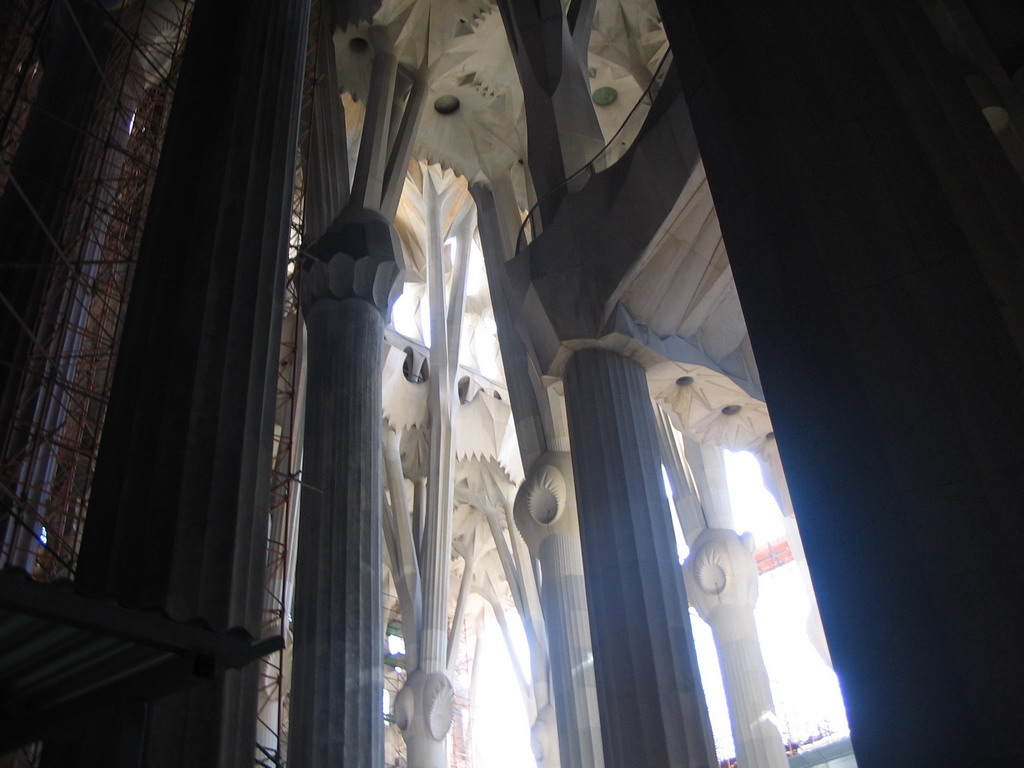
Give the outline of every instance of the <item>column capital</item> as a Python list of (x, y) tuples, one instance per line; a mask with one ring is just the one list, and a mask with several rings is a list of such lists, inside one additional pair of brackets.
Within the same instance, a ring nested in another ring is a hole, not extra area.
[(303, 311), (308, 312), (319, 300), (359, 298), (371, 304), (386, 318), (402, 289), (401, 244), (392, 222), (378, 212), (369, 209), (351, 207), (344, 210), (325, 233), (309, 247), (303, 264), (302, 303)]

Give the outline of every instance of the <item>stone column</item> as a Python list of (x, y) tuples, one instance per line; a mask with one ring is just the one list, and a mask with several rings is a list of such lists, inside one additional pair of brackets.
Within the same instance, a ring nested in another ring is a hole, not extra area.
[(643, 768), (703, 768), (715, 763), (709, 724), (694, 652), (681, 570), (678, 565), (669, 508), (664, 492), (653, 412), (644, 370), (638, 363), (607, 350), (587, 349), (576, 352), (566, 365), (564, 381), (582, 544), (605, 760), (609, 765)]
[[(301, 80), (308, 21), (308, 2), (271, 1), (238, 6), (204, 0), (196, 3), (141, 246), (95, 476), (76, 579), (79, 589), (107, 595), (132, 608), (161, 610), (180, 620), (205, 619), (217, 632), (240, 626), (258, 637), (266, 548), (276, 375)], [(251, 763), (254, 749), (257, 664), (215, 682), (153, 703), (147, 710), (146, 766), (234, 766)], [(225, 50), (232, 51), (231, 66), (225, 66)]]
[(313, 255), (304, 265), (302, 297), (307, 329), (308, 375), (303, 478), (294, 613), (294, 669), (288, 763), (296, 768), (326, 768), (379, 765), (383, 762), (381, 563), (382, 531), (381, 442), (381, 367), (385, 316), (401, 283), (395, 257), (401, 247), (392, 225), (377, 212), (350, 207), (310, 249)]
[(703, 159), (793, 498), (831, 652), (842, 685), (856, 757), (862, 765), (949, 765), (1024, 764), (1024, 744), (1017, 734), (1024, 705), (1024, 621), (1006, 606), (1024, 604), (1024, 517), (1020, 514), (1024, 472), (1024, 392), (1024, 190), (963, 79), (961, 65), (949, 56), (918, 3), (880, 1), (733, 5), (704, 0), (658, 0)]
[(448, 763), (444, 739), (451, 725), (454, 705), (454, 691), (447, 674), (448, 615), (455, 458), (453, 438), (454, 414), (458, 406), (455, 385), (468, 253), (468, 233), (465, 219), (456, 227), (459, 243), (449, 305), (445, 303), (443, 244), (444, 236), (441, 215), (441, 199), (429, 175), (423, 180), (427, 209), (427, 257), (431, 339), (428, 406), (430, 417), (429, 452), (429, 477), (421, 515), (422, 531), (420, 549), (422, 606), (418, 665), (410, 670), (406, 684), (396, 697), (395, 716), (407, 744), (409, 768), (442, 768)]
[(553, 686), (554, 712), (548, 714), (548, 708), (539, 713), (534, 729), (535, 754), (540, 745), (539, 765), (547, 765), (547, 753), (553, 751), (549, 732), (553, 713), (557, 727), (557, 746), (561, 768), (601, 768), (604, 764), (597, 707), (597, 700), (575, 491), (570, 454), (563, 452), (549, 452), (540, 457), (517, 495), (514, 510), (516, 524), (530, 548), (531, 555), (541, 563), (541, 602), (547, 634)]
[(712, 628), (721, 667), (739, 768), (786, 768), (787, 762), (780, 733), (775, 722), (774, 704), (756, 630), (754, 610), (758, 594), (758, 570), (752, 552), (753, 540), (749, 533), (741, 536), (730, 530), (709, 527), (699, 535), (684, 566), (687, 592), (701, 616)]

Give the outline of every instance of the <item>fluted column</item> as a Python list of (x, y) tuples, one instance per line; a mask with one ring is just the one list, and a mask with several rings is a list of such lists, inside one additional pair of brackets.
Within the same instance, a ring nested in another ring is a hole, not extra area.
[(749, 534), (741, 536), (731, 530), (708, 528), (695, 541), (684, 567), (687, 592), (701, 616), (712, 628), (720, 662), (739, 768), (786, 768), (787, 762), (780, 733), (775, 721), (774, 705), (756, 628), (754, 610), (758, 594), (758, 570), (752, 552), (753, 541)]
[(307, 324), (308, 374), (303, 480), (294, 615), (294, 670), (288, 763), (296, 768), (331, 768), (379, 765), (383, 762), (381, 564), (382, 529), (381, 444), (381, 367), (384, 319), (400, 277), (393, 257), (400, 247), (392, 225), (379, 214), (363, 209), (347, 209), (311, 249), (315, 257), (303, 266), (303, 309)]
[(1019, 713), (1024, 711), (1024, 621), (1006, 606), (1024, 604), (1021, 491), (1024, 486), (1024, 411), (1020, 408), (1024, 367), (1024, 190), (963, 79), (963, 64), (949, 57), (922, 7), (940, 3), (826, 0), (812, 3), (739, 4), (702, 0), (657, 0), (710, 186), (793, 498), (836, 672), (840, 678), (857, 761), (862, 765), (1024, 765)]
[(579, 518), (605, 760), (610, 765), (643, 768), (701, 768), (715, 763), (706, 710), (689, 625), (686, 599), (661, 472), (653, 412), (644, 371), (636, 362), (606, 350), (586, 349), (575, 353), (566, 365), (564, 382)]
[[(264, 579), (276, 375), (299, 103), (308, 19), (308, 2), (277, 1), (239, 5), (196, 2), (143, 235), (95, 475), (76, 579), (79, 589), (108, 595), (135, 609), (160, 609), (181, 620), (202, 618), (218, 631), (239, 626), (258, 636)], [(251, 763), (254, 748), (257, 665), (148, 705), (144, 764), (150, 768), (175, 765), (234, 766)], [(93, 764), (114, 764), (104, 756), (92, 754)], [(231, 66), (225, 66), (224, 51), (232, 51)]]
[(530, 548), (531, 555), (540, 561), (543, 576), (540, 596), (548, 640), (555, 707), (553, 714), (542, 709), (534, 726), (534, 749), (539, 765), (547, 765), (552, 745), (549, 733), (552, 714), (557, 728), (557, 745), (561, 768), (600, 768), (604, 765), (597, 706), (597, 701), (575, 491), (570, 454), (562, 452), (549, 452), (540, 457), (517, 495), (514, 511), (516, 524)]
[(551, 534), (540, 544), (539, 559), (544, 577), (541, 598), (547, 627), (553, 677), (555, 681), (554, 698), (557, 717), (562, 768), (599, 768), (604, 765), (593, 663), (579, 533), (565, 532)]

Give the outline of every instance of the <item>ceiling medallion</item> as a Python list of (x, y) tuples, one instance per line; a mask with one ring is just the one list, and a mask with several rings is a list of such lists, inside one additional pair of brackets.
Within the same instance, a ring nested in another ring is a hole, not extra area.
[(439, 97), (435, 100), (434, 107), (435, 111), (443, 115), (449, 115), (457, 111), (460, 106), (460, 101), (456, 96), (448, 94)]
[(609, 106), (617, 100), (618, 94), (616, 89), (610, 86), (604, 86), (595, 90), (592, 95), (593, 102), (599, 106)]

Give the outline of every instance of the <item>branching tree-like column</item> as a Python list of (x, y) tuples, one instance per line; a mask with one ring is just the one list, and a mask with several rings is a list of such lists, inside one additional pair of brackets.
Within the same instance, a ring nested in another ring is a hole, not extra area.
[(564, 382), (579, 518), (605, 760), (611, 765), (644, 768), (704, 768), (716, 762), (689, 624), (686, 599), (663, 482), (653, 411), (644, 369), (634, 361), (608, 350), (582, 349), (566, 363)]
[(383, 760), (381, 578), (381, 365), (385, 316), (402, 283), (395, 257), (401, 247), (391, 223), (378, 212), (349, 207), (312, 249), (313, 257), (303, 266), (303, 303), (308, 335), (308, 376), (302, 500), (296, 585), (290, 764), (298, 768), (327, 768), (380, 765)]
[(754, 609), (758, 595), (758, 569), (752, 553), (753, 538), (748, 534), (741, 536), (731, 530), (708, 528), (701, 532), (693, 546), (684, 568), (687, 591), (699, 613), (712, 628), (720, 662), (739, 768), (785, 768), (787, 764), (780, 733), (775, 721), (774, 705), (755, 624)]
[(422, 618), (420, 628), (419, 656), (395, 702), (395, 716), (408, 748), (408, 762), (411, 768), (444, 768), (447, 762), (444, 739), (450, 727), (454, 709), (454, 690), (447, 674), (448, 646), (448, 618), (452, 517), (454, 496), (453, 475), (455, 458), (452, 437), (454, 414), (459, 402), (454, 392), (465, 295), (465, 281), (469, 250), (469, 220), (463, 216), (453, 229), (459, 243), (450, 303), (445, 303), (442, 212), (443, 198), (428, 175), (424, 191), (427, 204), (427, 265), (431, 331), (429, 395), (430, 427), (429, 470), (420, 553), (420, 581), (422, 592)]
[[(515, 521), (530, 549), (531, 555), (540, 562), (542, 575), (541, 600), (549, 646), (555, 708), (553, 714), (548, 707), (539, 714), (534, 729), (534, 741), (542, 747), (551, 742), (557, 743), (561, 768), (601, 768), (604, 764), (597, 713), (597, 700), (575, 491), (570, 454), (563, 452), (549, 452), (540, 457), (518, 493), (515, 504)], [(549, 765), (546, 752), (537, 759), (544, 765)], [(552, 731), (557, 722), (557, 735)]]

